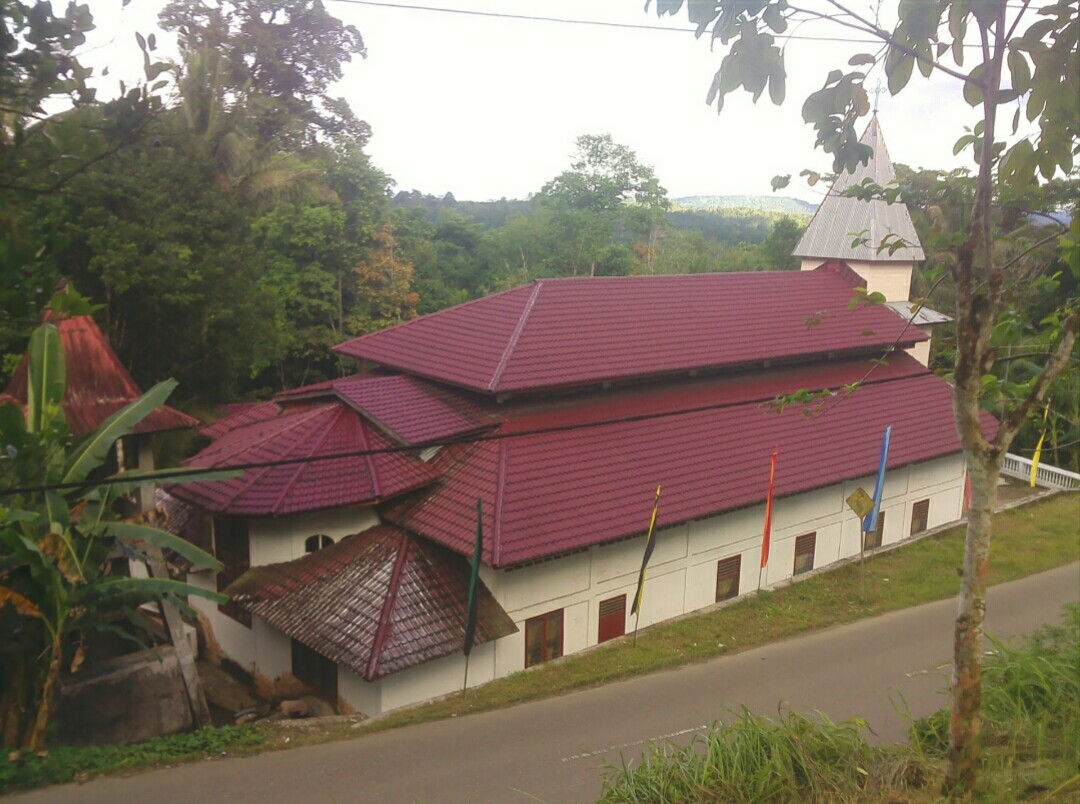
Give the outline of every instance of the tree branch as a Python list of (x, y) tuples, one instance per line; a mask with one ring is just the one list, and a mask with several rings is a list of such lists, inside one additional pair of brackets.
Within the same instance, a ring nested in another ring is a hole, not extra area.
[(1040, 239), (1020, 253), (1011, 258), (1010, 260), (995, 270), (1004, 272), (1028, 254), (1046, 244), (1060, 237), (1069, 231), (1066, 227), (1061, 227), (1057, 232)]
[(1062, 335), (1050, 358), (1044, 366), (1028, 396), (1010, 413), (1002, 421), (994, 442), (997, 447), (1004, 449), (1016, 435), (1030, 411), (1042, 402), (1050, 386), (1063, 370), (1071, 358), (1080, 326), (1080, 311), (1074, 311), (1066, 319), (1062, 328)]
[(867, 27), (863, 30), (871, 35), (875, 36), (904, 53), (913, 57), (922, 62), (927, 63), (946, 74), (965, 82), (977, 83), (964, 74), (943, 65), (939, 62), (932, 59), (897, 41), (893, 36), (871, 22), (861, 17), (835, 0), (825, 0), (831, 5), (858, 20)]

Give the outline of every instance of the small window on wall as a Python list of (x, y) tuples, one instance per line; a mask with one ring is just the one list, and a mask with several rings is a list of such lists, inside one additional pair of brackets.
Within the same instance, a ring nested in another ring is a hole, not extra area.
[[(217, 575), (217, 591), (222, 592), (250, 568), (250, 549), (248, 523), (246, 519), (235, 517), (214, 517), (214, 540), (215, 556), (225, 566)], [(251, 615), (231, 600), (218, 606), (220, 612), (247, 627), (251, 627)]]
[(625, 632), (626, 610), (626, 595), (624, 594), (600, 602), (599, 611), (598, 644), (617, 637), (623, 636)]
[(816, 532), (802, 535), (796, 538), (795, 547), (793, 574), (796, 575), (811, 571), (814, 567), (814, 560), (816, 544)]
[(737, 555), (717, 562), (717, 571), (715, 598), (716, 602), (731, 599), (738, 596), (740, 583), (741, 556)]
[(872, 532), (864, 532), (864, 550), (869, 550), (877, 548), (881, 546), (883, 539), (883, 534), (886, 515), (885, 511), (879, 511), (876, 529)]
[(559, 609), (527, 620), (525, 630), (525, 668), (553, 659), (561, 657), (563, 653), (563, 610)]
[(305, 541), (305, 553), (312, 553), (334, 544), (333, 539), (325, 535), (320, 534), (308, 537)]
[(928, 498), (914, 503), (912, 509), (912, 518), (911, 522), (910, 535), (914, 535), (926, 530), (928, 525), (929, 504), (931, 504)]
[(320, 697), (336, 706), (338, 695), (337, 681), (338, 677), (337, 666), (335, 662), (294, 639), (291, 643), (292, 675), (312, 689)]

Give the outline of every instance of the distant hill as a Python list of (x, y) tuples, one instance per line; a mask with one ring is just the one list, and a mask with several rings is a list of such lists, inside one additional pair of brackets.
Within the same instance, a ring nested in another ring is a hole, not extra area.
[(746, 209), (805, 216), (814, 215), (817, 205), (791, 197), (735, 195), (729, 196), (707, 195), (699, 195), (671, 199), (674, 209)]

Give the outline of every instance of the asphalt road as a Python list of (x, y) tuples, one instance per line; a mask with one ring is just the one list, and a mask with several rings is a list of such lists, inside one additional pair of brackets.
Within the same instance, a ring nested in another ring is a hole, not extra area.
[[(32, 792), (16, 799), (28, 802), (292, 802), (439, 802), (594, 801), (601, 790), (601, 765), (639, 756), (646, 741), (667, 738), (684, 742), (710, 722), (743, 705), (759, 713), (774, 713), (782, 701), (801, 711), (820, 710), (835, 719), (863, 716), (882, 741), (904, 740), (907, 725), (895, 709), (904, 702), (917, 717), (944, 705), (955, 603), (950, 599), (807, 635), (705, 663), (503, 710), (389, 731), (355, 740), (257, 756), (191, 764), (120, 779), (112, 778)], [(992, 588), (986, 621), (990, 633), (1003, 638), (1028, 633), (1044, 623), (1056, 622), (1063, 603), (1080, 600), (1080, 563)]]

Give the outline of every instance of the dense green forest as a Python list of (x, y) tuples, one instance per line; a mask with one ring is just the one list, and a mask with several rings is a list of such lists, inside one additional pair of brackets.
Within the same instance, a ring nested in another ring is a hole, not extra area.
[[(100, 103), (86, 86), (87, 71), (70, 55), (94, 23), (86, 7), (71, 7), (65, 17), (32, 16), (21, 3), (0, 8), (0, 38), (8, 43), (0, 86), (0, 279), (0, 384), (11, 373), (55, 284), (66, 280), (102, 306), (96, 314), (119, 354), (141, 385), (169, 375), (180, 380), (179, 403), (199, 410), (334, 376), (346, 369), (328, 348), (347, 338), (541, 277), (795, 269), (791, 252), (809, 216), (782, 214), (791, 205), (745, 199), (746, 209), (673, 205), (654, 170), (606, 134), (584, 134), (563, 170), (525, 199), (476, 202), (395, 190), (394, 181), (366, 155), (370, 128), (332, 89), (346, 63), (367, 53), (361, 34), (310, 0), (246, 0), (220, 5), (174, 0), (160, 14), (159, 26), (178, 35), (179, 59), (158, 61), (154, 35), (137, 39), (145, 60), (145, 80), (116, 99)], [(1050, 311), (1075, 277), (1061, 264), (1052, 241), (1033, 248), (1044, 220), (1019, 211), (1076, 207), (1076, 184), (1063, 182), (998, 214), (1000, 248), (1018, 256), (1012, 299), (1017, 332)], [(964, 172), (913, 171), (901, 166), (898, 192), (909, 205), (929, 257), (916, 276), (913, 292), (947, 313), (952, 307), (950, 280), (941, 274), (966, 223), (958, 217), (970, 206), (971, 180)], [(1056, 389), (1054, 444), (1068, 445), (1080, 439), (1078, 372), (1065, 372)], [(1015, 382), (1037, 368), (1040, 344), (1015, 348), (996, 368), (1001, 383)], [(949, 333), (936, 337), (935, 365), (946, 373), (952, 361)], [(69, 99), (69, 111), (46, 115), (45, 100)], [(1020, 439), (1023, 449), (1033, 444), (1035, 427)]]
[[(160, 27), (179, 36), (180, 60), (155, 62), (153, 35), (140, 40), (147, 63), (146, 82), (119, 101), (100, 103), (76, 93), (72, 110), (48, 118), (28, 107), (23, 127), (2, 142), (0, 160), (20, 178), (0, 189), (7, 266), (0, 339), (4, 376), (14, 368), (31, 324), (61, 278), (102, 305), (98, 315), (114, 346), (139, 383), (170, 375), (181, 381), (180, 398), (201, 407), (315, 381), (342, 370), (328, 348), (343, 339), (540, 277), (793, 268), (788, 256), (802, 226), (792, 219), (737, 211), (671, 212), (665, 189), (633, 152), (603, 135), (582, 136), (566, 170), (526, 199), (474, 203), (393, 190), (393, 179), (373, 165), (364, 150), (371, 130), (331, 89), (345, 63), (366, 53), (361, 33), (308, 0), (275, 3), (276, 17), (261, 0), (218, 6), (174, 0), (160, 14)], [(5, 106), (18, 106), (23, 89), (11, 85)], [(67, 95), (78, 81), (53, 88)]]

